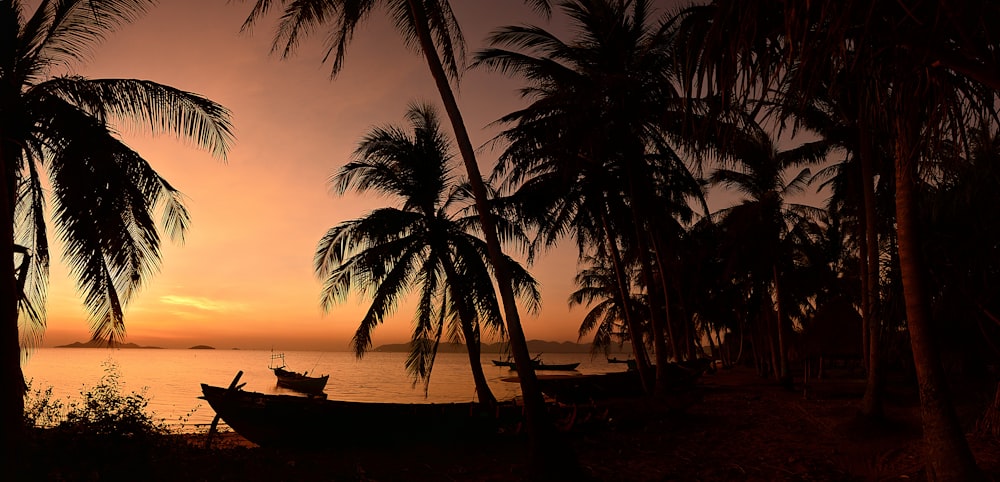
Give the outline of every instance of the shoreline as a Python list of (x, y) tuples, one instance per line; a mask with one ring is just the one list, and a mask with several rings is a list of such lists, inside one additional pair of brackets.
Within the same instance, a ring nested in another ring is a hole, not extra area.
[[(913, 389), (896, 387), (887, 395), (886, 412), (890, 423), (879, 425), (864, 424), (856, 415), (863, 384), (852, 378), (822, 380), (788, 390), (744, 367), (703, 375), (685, 403), (669, 405), (645, 397), (607, 400), (592, 405), (607, 416), (588, 420), (579, 417), (573, 429), (560, 437), (573, 450), (584, 472), (594, 480), (632, 482), (672, 480), (745, 481), (808, 480), (812, 481), (925, 480), (919, 410)], [(228, 429), (212, 435), (211, 449), (207, 448), (208, 432), (169, 435), (180, 447), (148, 455), (142, 469), (149, 480), (261, 480), (504, 481), (528, 479), (526, 437), (516, 435), (480, 440), (457, 440), (428, 445), (417, 433), (412, 439), (392, 441), (378, 448), (353, 447), (348, 443), (337, 449), (295, 450), (259, 447)], [(984, 472), (997, 479), (1000, 474), (1000, 446), (995, 438), (969, 434), (969, 441)], [(49, 456), (45, 461), (51, 479), (78, 480), (71, 460), (52, 462)], [(44, 454), (71, 453), (58, 447), (46, 448)]]

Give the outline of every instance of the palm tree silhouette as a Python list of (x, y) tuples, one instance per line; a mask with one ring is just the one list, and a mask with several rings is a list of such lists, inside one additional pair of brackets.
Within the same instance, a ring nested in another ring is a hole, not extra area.
[[(821, 1), (793, 5), (778, 1), (717, 2), (687, 11), (688, 38), (699, 40), (686, 64), (692, 66), (687, 75), (689, 92), (735, 92), (745, 101), (774, 85), (784, 74), (798, 73), (797, 88), (812, 93), (818, 85), (830, 81), (829, 71), (858, 65), (865, 69), (857, 74), (877, 80), (869, 108), (884, 110), (883, 126), (894, 162), (896, 234), (909, 337), (920, 388), (923, 431), (926, 442), (928, 479), (941, 480), (972, 480), (983, 479), (965, 439), (946, 386), (938, 348), (932, 332), (916, 212), (918, 174), (925, 146), (942, 138), (942, 132), (963, 128), (974, 113), (993, 108), (1000, 85), (1000, 65), (994, 53), (1000, 45), (991, 28), (1000, 18), (1000, 10), (988, 2), (964, 4), (959, 8), (946, 2), (927, 2), (912, 6), (897, 2), (857, 2)], [(863, 116), (867, 121), (879, 118)]]
[[(359, 219), (346, 221), (329, 230), (319, 243), (314, 262), (316, 274), (323, 280), (322, 305), (326, 312), (353, 289), (372, 294), (372, 302), (352, 340), (356, 356), (361, 357), (370, 349), (372, 332), (397, 306), (400, 299), (409, 291), (420, 292), (407, 367), (416, 382), (423, 379), (426, 392), (438, 346), (447, 323), (449, 333), (460, 333), (465, 340), (479, 401), (491, 405), (497, 403), (484, 376), (480, 358), (480, 335), (482, 328), (503, 334), (504, 327), (491, 276), (492, 267), (485, 244), (469, 231), (479, 226), (475, 218), (463, 217), (460, 203), (468, 200), (468, 189), (457, 184), (452, 172), (449, 141), (441, 131), (438, 117), (429, 105), (414, 105), (406, 112), (413, 135), (395, 126), (374, 129), (366, 135), (355, 152), (355, 159), (341, 168), (332, 180), (335, 190), (342, 194), (349, 190), (372, 191), (399, 199), (399, 206), (378, 209)], [(508, 258), (522, 297), (531, 308), (538, 307), (540, 295), (534, 282), (514, 260)]]
[[(683, 104), (673, 86), (674, 62), (669, 49), (673, 32), (665, 17), (656, 17), (649, 1), (611, 2), (604, 0), (585, 0), (562, 3), (562, 9), (577, 28), (577, 36), (569, 42), (537, 26), (509, 26), (498, 30), (488, 38), (493, 47), (477, 53), (475, 65), (523, 78), (529, 83), (522, 91), (532, 104), (498, 120), (510, 126), (498, 138), (509, 143), (497, 167), (497, 176), (507, 176), (506, 185), (531, 198), (531, 204), (544, 211), (542, 230), (546, 245), (565, 232), (572, 232), (583, 252), (594, 241), (603, 244), (618, 280), (619, 298), (628, 303), (630, 286), (620, 249), (625, 247), (637, 255), (642, 281), (649, 297), (651, 332), (657, 367), (655, 393), (666, 393), (670, 351), (666, 344), (676, 345), (676, 337), (670, 332), (671, 297), (669, 264), (671, 239), (681, 231), (679, 218), (690, 216), (689, 200), (701, 198), (701, 187), (670, 143), (677, 138)], [(627, 309), (623, 311), (641, 372), (646, 373), (642, 331)]]
[(588, 267), (580, 270), (575, 277), (575, 282), (578, 288), (570, 294), (569, 301), (570, 306), (579, 305), (589, 306), (589, 310), (580, 325), (579, 334), (580, 338), (594, 331), (592, 351), (605, 351), (614, 343), (622, 344), (627, 341), (631, 342), (628, 332), (628, 327), (623, 325), (623, 320), (629, 319), (624, 310), (631, 310), (634, 318), (641, 319), (645, 301), (638, 294), (630, 293), (631, 299), (626, 303), (621, 298), (617, 278), (613, 268), (607, 266), (608, 260), (603, 257), (592, 257)]
[(750, 270), (755, 290), (770, 290), (771, 297), (757, 292), (759, 299), (772, 299), (776, 324), (773, 332), (777, 337), (777, 352), (774, 376), (785, 383), (789, 380), (787, 353), (790, 330), (787, 311), (783, 310), (781, 274), (782, 268), (790, 255), (786, 241), (794, 226), (822, 214), (817, 208), (785, 202), (787, 197), (802, 192), (810, 178), (810, 171), (807, 167), (796, 173), (786, 183), (784, 175), (788, 169), (821, 161), (829, 150), (830, 144), (824, 140), (809, 142), (788, 150), (780, 151), (775, 140), (756, 122), (748, 120), (732, 143), (728, 155), (737, 168), (719, 168), (712, 173), (710, 180), (715, 184), (734, 189), (746, 197), (741, 203), (716, 213), (731, 233), (742, 239), (744, 252), (742, 258), (752, 263)]
[[(244, 30), (248, 29), (276, 4), (285, 7), (274, 41), (274, 49), (288, 55), (295, 49), (300, 38), (317, 28), (330, 28), (325, 61), (332, 56), (332, 74), (336, 75), (343, 67), (346, 51), (355, 31), (376, 8), (382, 8), (393, 20), (404, 41), (422, 54), (437, 88), (452, 128), (456, 143), (467, 172), (467, 177), (495, 272), (497, 287), (502, 303), (510, 348), (517, 367), (525, 408), (532, 465), (543, 472), (577, 471), (577, 462), (567, 446), (552, 441), (557, 435), (539, 388), (517, 306), (512, 274), (504, 261), (494, 213), (490, 209), (489, 189), (484, 182), (464, 120), (450, 83), (456, 82), (463, 67), (464, 42), (459, 25), (447, 0), (296, 0), (257, 0), (244, 24)], [(549, 0), (526, 0), (543, 14), (549, 11)], [(566, 451), (561, 455), (554, 454), (553, 450)]]
[[(50, 201), (53, 222), (64, 245), (64, 253), (88, 311), (92, 337), (115, 345), (125, 334), (124, 307), (158, 269), (160, 238), (153, 216), (162, 211), (165, 231), (174, 239), (182, 239), (189, 220), (179, 192), (153, 170), (146, 160), (118, 139), (116, 125), (128, 124), (157, 133), (171, 133), (187, 139), (223, 159), (233, 140), (228, 110), (204, 97), (150, 81), (126, 79), (89, 79), (73, 75), (51, 75), (65, 67), (84, 60), (93, 48), (118, 27), (137, 18), (153, 5), (152, 1), (69, 0), (58, 2), (43, 1), (29, 17), (24, 1), (0, 1), (0, 147), (0, 258), (15, 260), (15, 242), (23, 253), (20, 274), (28, 289), (20, 290), (12, 262), (0, 263), (0, 275), (3, 306), (0, 367), (4, 389), (2, 424), (6, 447), (16, 447), (22, 424), (24, 383), (20, 369), (19, 304), (24, 308), (26, 332), (44, 326), (44, 299), (49, 263), (47, 228), (43, 207)], [(43, 190), (43, 177), (52, 189)]]

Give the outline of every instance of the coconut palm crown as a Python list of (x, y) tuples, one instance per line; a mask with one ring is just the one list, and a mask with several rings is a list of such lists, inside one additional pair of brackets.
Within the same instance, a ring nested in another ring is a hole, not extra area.
[[(371, 348), (373, 330), (393, 313), (406, 293), (412, 289), (419, 292), (408, 369), (416, 381), (429, 379), (436, 349), (446, 327), (454, 340), (460, 332), (469, 350), (476, 350), (472, 362), (474, 376), (481, 375), (481, 366), (478, 362), (481, 328), (503, 335), (504, 324), (491, 275), (492, 267), (485, 242), (475, 236), (479, 218), (466, 216), (461, 202), (469, 203), (468, 188), (455, 182), (448, 138), (442, 133), (436, 112), (428, 105), (413, 105), (406, 114), (413, 134), (394, 126), (376, 128), (366, 135), (355, 152), (354, 159), (339, 170), (332, 180), (333, 189), (341, 194), (351, 190), (376, 192), (399, 200), (398, 206), (377, 209), (358, 219), (345, 221), (330, 229), (319, 243), (314, 260), (315, 273), (323, 281), (322, 306), (327, 312), (354, 290), (371, 296), (371, 303), (352, 339), (353, 349), (360, 358)], [(537, 311), (540, 298), (536, 282), (511, 258), (506, 259), (515, 278), (515, 287), (530, 311)], [(484, 377), (476, 383), (482, 401), (489, 390)], [(513, 230), (503, 230), (526, 243), (525, 236)]]
[(91, 79), (68, 73), (112, 32), (142, 15), (155, 2), (147, 0), (43, 0), (29, 15), (26, 1), (0, 0), (0, 230), (0, 256), (10, 261), (0, 264), (0, 291), (3, 308), (0, 336), (0, 383), (7, 387), (3, 423), (7, 448), (14, 444), (22, 422), (24, 383), (20, 368), (21, 348), (39, 341), (45, 318), (44, 307), (49, 264), (48, 211), (64, 249), (62, 253), (84, 299), (93, 338), (115, 345), (125, 336), (124, 307), (157, 270), (160, 259), (160, 238), (154, 216), (162, 212), (162, 226), (171, 237), (181, 241), (190, 220), (179, 192), (152, 169), (149, 162), (119, 139), (118, 128), (174, 134), (224, 159), (233, 141), (229, 110), (205, 97), (147, 80), (123, 79)]

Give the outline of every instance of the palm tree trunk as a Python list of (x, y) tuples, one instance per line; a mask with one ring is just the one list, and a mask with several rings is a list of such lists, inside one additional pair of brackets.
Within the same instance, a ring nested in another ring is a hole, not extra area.
[(0, 301), (2, 308), (0, 335), (0, 373), (3, 398), (0, 428), (4, 444), (2, 461), (5, 467), (16, 468), (20, 458), (18, 454), (23, 446), (24, 424), (24, 396), (26, 388), (20, 362), (21, 355), (18, 322), (18, 301), (21, 295), (16, 288), (14, 265), (14, 207), (13, 164), (6, 154), (11, 151), (10, 146), (4, 146), (2, 131), (0, 133), (0, 259), (7, 261), (0, 262)]
[(860, 128), (860, 152), (865, 228), (864, 248), (861, 252), (865, 258), (862, 277), (867, 282), (863, 283), (863, 297), (862, 313), (867, 331), (867, 370), (866, 387), (861, 406), (861, 413), (866, 416), (880, 419), (884, 417), (883, 402), (883, 386), (881, 355), (881, 326), (875, 316), (879, 292), (879, 249), (876, 223), (875, 200), (874, 193), (873, 150), (865, 116), (861, 114), (859, 118)]
[[(716, 348), (716, 344), (712, 338), (712, 328), (709, 326), (704, 326), (703, 328), (707, 338), (709, 346), (710, 355), (712, 360), (718, 359), (722, 359), (721, 352), (721, 344), (718, 351)], [(707, 325), (707, 323), (703, 322), (702, 325)]]
[(870, 341), (869, 343), (871, 317), (872, 315), (869, 311), (869, 296), (870, 292), (868, 288), (869, 278), (868, 267), (868, 247), (864, 225), (858, 224), (856, 236), (857, 234), (859, 241), (859, 254), (857, 259), (859, 272), (859, 277), (861, 292), (861, 315), (862, 321), (861, 336), (862, 338), (860, 347), (863, 365), (863, 369), (868, 373), (870, 360)]
[[(481, 339), (475, 322), (476, 318), (474, 310), (459, 291), (458, 287), (449, 283), (452, 288), (452, 298), (458, 301), (461, 330), (464, 337), (471, 370), (479, 402), (492, 408), (496, 406), (497, 401), (489, 386), (483, 370), (481, 358)], [(460, 280), (450, 258), (443, 257), (442, 263), (449, 280)]]
[(781, 364), (779, 357), (779, 351), (780, 343), (777, 339), (779, 333), (777, 319), (773, 310), (762, 305), (761, 309), (762, 315), (767, 321), (767, 325), (766, 336), (769, 343), (769, 352), (771, 360), (769, 375), (774, 377), (775, 381), (780, 382), (781, 377), (779, 368)]
[(730, 363), (733, 366), (737, 365), (742, 362), (744, 351), (747, 332), (746, 328), (745, 321), (741, 315), (738, 319), (738, 327), (740, 332), (739, 337), (739, 347), (735, 358), (734, 360), (731, 356)]
[(716, 329), (715, 331), (716, 343), (719, 348), (720, 358), (724, 367), (732, 367), (732, 362), (731, 343), (729, 343), (730, 333), (727, 331), (727, 339), (725, 345), (721, 337), (721, 329)]
[[(659, 293), (652, 272), (648, 249), (643, 233), (637, 225), (636, 229), (637, 245), (643, 280), (646, 286), (649, 299), (650, 320), (656, 363), (654, 391), (654, 397), (661, 397), (666, 395), (669, 387), (668, 369), (669, 359), (665, 337), (665, 325), (669, 325), (669, 315), (665, 322), (660, 312), (669, 312), (669, 306), (664, 306), (663, 310), (658, 309), (657, 304), (661, 301), (666, 305), (666, 300), (659, 300)], [(637, 214), (633, 210), (633, 215)]]
[[(672, 352), (676, 360), (681, 360), (681, 355), (676, 338), (674, 318), (671, 312), (672, 307), (671, 296), (669, 291), (668, 274), (668, 267), (661, 252), (663, 249), (657, 240), (657, 236), (650, 234), (651, 245), (657, 264), (659, 275), (658, 279), (661, 290), (664, 302), (666, 333), (671, 346)], [(690, 345), (691, 341), (690, 332), (686, 330), (685, 349), (688, 356), (691, 354)], [(654, 280), (657, 279), (654, 275)]]
[(652, 393), (653, 384), (648, 379), (650, 364), (643, 339), (641, 327), (638, 322), (632, 314), (631, 306), (631, 297), (629, 293), (629, 281), (626, 276), (620, 251), (610, 229), (606, 213), (602, 212), (601, 218), (605, 234), (605, 239), (612, 257), (612, 262), (618, 286), (618, 293), (623, 311), (623, 316), (629, 331), (629, 337), (631, 342), (636, 363), (636, 368), (639, 374), (645, 393)]
[(494, 219), (488, 203), (488, 195), (464, 121), (428, 28), (423, 3), (416, 0), (407, 0), (421, 49), (453, 128), (455, 139), (465, 166), (490, 257), (494, 265), (494, 272), (504, 310), (510, 346), (518, 372), (522, 394), (529, 438), (529, 448), (532, 466), (544, 472), (557, 471), (572, 472), (579, 464), (570, 446), (555, 441), (557, 434), (541, 393), (518, 312), (512, 284), (512, 277), (501, 248)]
[[(933, 481), (973, 481), (985, 479), (977, 466), (961, 427), (948, 390), (938, 350), (934, 340), (924, 286), (924, 274), (919, 246), (919, 235), (917, 231), (916, 195), (914, 191), (916, 180), (916, 142), (918, 131), (900, 114), (895, 121), (896, 139), (895, 147), (896, 213), (898, 251), (908, 329), (919, 388), (923, 431), (925, 443), (927, 479)], [(915, 96), (904, 101), (910, 103), (919, 102)]]
[(774, 304), (776, 320), (776, 324), (778, 348), (778, 358), (777, 377), (779, 382), (783, 384), (790, 384), (791, 378), (788, 365), (787, 332), (782, 309), (781, 294), (779, 287), (779, 278), (777, 265), (772, 265), (774, 292)]
[(489, 386), (482, 366), (480, 338), (473, 327), (471, 322), (467, 322), (463, 319), (461, 326), (465, 340), (472, 373), (476, 389), (477, 396), (480, 404), (486, 405), (491, 408), (497, 406), (497, 401)]

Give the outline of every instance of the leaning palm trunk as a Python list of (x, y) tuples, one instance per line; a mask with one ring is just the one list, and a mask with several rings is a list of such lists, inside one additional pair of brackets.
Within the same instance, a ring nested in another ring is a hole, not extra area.
[[(916, 139), (919, 131), (900, 114), (895, 121), (896, 141), (895, 146), (897, 241), (908, 328), (919, 388), (928, 480), (937, 481), (974, 481), (983, 479), (960, 426), (947, 386), (939, 354), (933, 337), (924, 286), (923, 271), (918, 242), (915, 195), (916, 159)], [(915, 96), (906, 100), (912, 103)]]
[[(659, 272), (659, 283), (664, 302), (666, 331), (671, 347), (674, 356), (677, 361), (681, 360), (681, 352), (678, 347), (674, 319), (671, 312), (672, 308), (671, 295), (669, 291), (668, 272), (668, 266), (661, 252), (665, 249), (658, 241), (656, 236), (651, 236), (651, 243), (656, 262)], [(692, 353), (691, 346), (694, 340), (689, 331), (690, 325), (689, 321), (684, 316), (685, 326), (685, 337), (684, 344), (686, 357), (690, 358)]]
[(503, 306), (511, 351), (517, 368), (524, 402), (532, 465), (543, 471), (563, 470), (566, 465), (575, 465), (575, 460), (567, 445), (554, 442), (556, 432), (545, 405), (534, 370), (516, 305), (512, 282), (512, 276), (501, 249), (494, 219), (488, 204), (488, 193), (476, 160), (475, 153), (456, 100), (429, 30), (423, 4), (416, 0), (408, 0), (408, 5), (414, 21), (414, 27), (421, 49), (452, 125), (456, 142), (465, 166), (490, 257), (494, 267), (498, 288)]
[(660, 301), (667, 302), (658, 298), (658, 288), (655, 283), (647, 246), (642, 232), (637, 226), (636, 231), (637, 244), (643, 280), (647, 288), (647, 293), (650, 299), (649, 308), (654, 354), (656, 359), (655, 380), (653, 393), (655, 397), (662, 397), (666, 395), (670, 382), (668, 376), (669, 355), (665, 338), (665, 327), (670, 319), (665, 319), (662, 313), (670, 311), (668, 306), (663, 311), (655, 307)]
[(490, 388), (486, 379), (482, 365), (480, 339), (473, 327), (471, 322), (467, 322), (463, 320), (461, 324), (463, 335), (465, 338), (466, 346), (479, 403), (492, 407), (496, 407), (497, 401)]
[(618, 289), (618, 295), (621, 300), (622, 311), (629, 334), (636, 363), (636, 368), (639, 373), (640, 380), (646, 393), (652, 393), (652, 384), (648, 378), (650, 364), (647, 355), (641, 329), (638, 322), (632, 314), (631, 305), (631, 298), (629, 294), (629, 286), (622, 262), (621, 255), (616, 242), (609, 229), (606, 213), (600, 213), (605, 232), (605, 238), (611, 253)]
[(19, 458), (17, 452), (23, 444), (22, 436), (24, 432), (23, 420), (25, 385), (23, 374), (20, 368), (20, 347), (18, 323), (18, 301), (21, 295), (16, 288), (14, 265), (14, 221), (12, 161), (6, 157), (12, 150), (2, 144), (3, 135), (0, 131), (0, 256), (7, 261), (0, 263), (0, 303), (2, 307), (0, 334), (0, 368), (3, 398), (2, 422), (0, 428), (3, 434), (4, 450), (3, 461), (6, 467), (14, 467)]
[[(482, 367), (481, 354), (481, 339), (475, 325), (475, 314), (463, 298), (462, 293), (454, 293), (458, 289), (453, 289), (452, 296), (459, 301), (459, 309), (460, 323), (466, 347), (477, 395), (479, 402), (492, 408), (496, 406), (497, 401), (488, 384)], [(453, 264), (446, 257), (443, 262), (446, 273), (449, 279), (456, 280), (460, 279)]]

